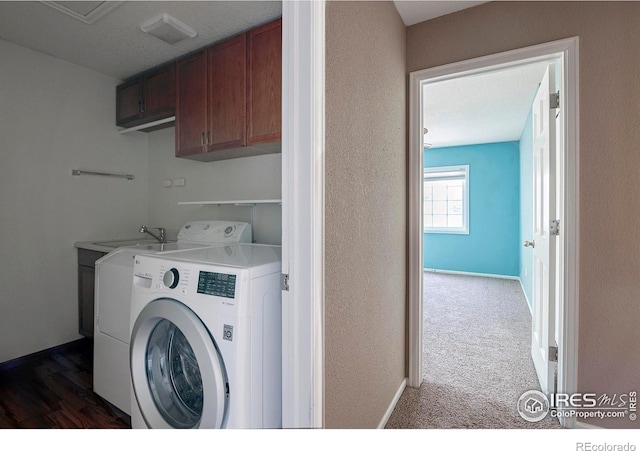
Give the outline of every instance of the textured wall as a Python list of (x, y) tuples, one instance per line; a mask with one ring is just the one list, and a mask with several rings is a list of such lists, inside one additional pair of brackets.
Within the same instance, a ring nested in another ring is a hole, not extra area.
[(405, 28), (392, 2), (327, 2), (326, 13), (326, 224), (325, 300), (326, 304), (325, 355), (325, 425), (329, 428), (376, 428), (405, 376), (406, 242), (406, 117)]
[[(410, 27), (407, 31), (407, 69), (411, 71), (579, 35), (580, 155), (579, 170), (580, 190), (579, 261), (580, 269), (578, 390), (582, 392), (619, 393), (637, 390), (640, 383), (640, 311), (638, 297), (640, 290), (640, 241), (636, 235), (640, 218), (640, 191), (637, 186), (640, 175), (640, 128), (637, 123), (640, 115), (640, 47), (637, 40), (640, 35), (640, 2), (493, 2)], [(632, 427), (631, 421), (587, 421), (604, 426)]]
[(442, 148), (433, 148), (424, 152), (424, 167), (469, 165), (469, 234), (424, 233), (424, 268), (512, 276), (518, 276), (520, 248), (520, 211), (519, 194), (520, 190), (519, 147), (518, 142), (505, 142)]

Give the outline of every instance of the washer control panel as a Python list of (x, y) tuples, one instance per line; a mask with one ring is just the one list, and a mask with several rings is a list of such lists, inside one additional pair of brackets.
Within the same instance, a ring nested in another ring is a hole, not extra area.
[(163, 261), (153, 256), (137, 256), (134, 265), (134, 285), (142, 288), (154, 290), (160, 292), (170, 292), (176, 295), (189, 295), (189, 293), (214, 298), (222, 298), (224, 304), (233, 305), (238, 295), (239, 283), (241, 276), (231, 267), (228, 272), (221, 268), (213, 268), (209, 266), (186, 264), (176, 261)]
[(236, 275), (213, 272), (199, 271), (197, 293), (233, 299), (235, 297)]

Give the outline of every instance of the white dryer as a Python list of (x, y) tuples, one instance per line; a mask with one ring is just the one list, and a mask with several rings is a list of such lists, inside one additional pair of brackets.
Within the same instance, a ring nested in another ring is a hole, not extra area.
[(281, 248), (277, 246), (238, 244), (228, 246), (188, 251), (167, 255), (143, 255), (135, 257), (131, 310), (131, 330), (130, 359), (132, 384), (131, 417), (133, 428), (278, 428), (282, 426), (281, 349)]
[(251, 224), (237, 222), (209, 220), (211, 221), (193, 221), (184, 225), (178, 234), (178, 242), (171, 243), (144, 245), (117, 248), (96, 262), (95, 289), (93, 389), (100, 396), (127, 414), (131, 414), (129, 359), (129, 350), (131, 298), (131, 278), (134, 256), (141, 254), (164, 254), (216, 245), (224, 245), (242, 242), (252, 242)]

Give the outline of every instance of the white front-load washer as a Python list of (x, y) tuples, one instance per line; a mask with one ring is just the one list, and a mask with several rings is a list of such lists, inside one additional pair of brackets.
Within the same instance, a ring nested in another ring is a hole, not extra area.
[(169, 255), (140, 255), (135, 258), (132, 289), (130, 358), (131, 374), (131, 419), (133, 428), (278, 428), (282, 426), (281, 290), (280, 286), (281, 250), (279, 246), (238, 244), (227, 246), (181, 252)]
[(169, 243), (121, 247), (111, 252), (96, 262), (95, 289), (93, 390), (101, 397), (127, 414), (131, 414), (129, 359), (129, 352), (131, 297), (131, 279), (134, 257), (140, 254), (169, 254), (174, 252), (201, 248), (216, 245), (226, 245), (241, 242), (252, 242), (251, 224), (229, 221), (204, 220), (187, 222), (178, 233), (177, 242)]

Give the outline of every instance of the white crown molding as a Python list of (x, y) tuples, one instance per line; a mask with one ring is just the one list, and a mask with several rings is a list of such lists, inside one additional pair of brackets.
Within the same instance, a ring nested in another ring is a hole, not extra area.
[(41, 3), (46, 5), (85, 23), (92, 24), (122, 4), (124, 1), (112, 1), (94, 2), (96, 3), (100, 3), (96, 8), (92, 9), (89, 13), (85, 15), (63, 5), (59, 2), (53, 1), (41, 1)]

